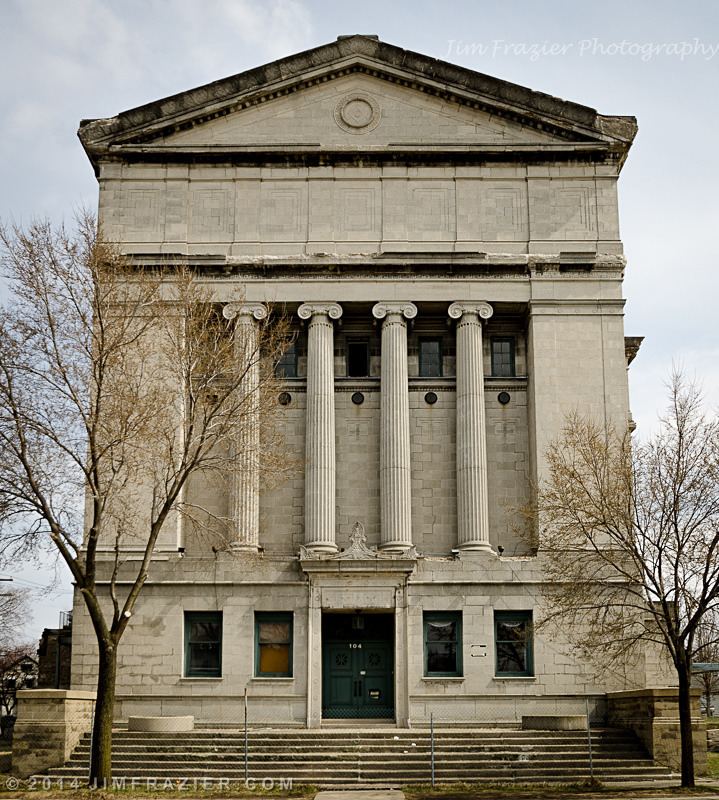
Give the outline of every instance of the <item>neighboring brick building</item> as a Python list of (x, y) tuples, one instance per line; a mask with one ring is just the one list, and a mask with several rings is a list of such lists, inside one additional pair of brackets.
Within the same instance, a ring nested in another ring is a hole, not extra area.
[[(306, 465), (299, 475), (269, 491), (245, 470), (232, 490), (194, 485), (194, 498), (237, 521), (234, 541), (216, 553), (199, 531), (166, 529), (140, 601), (120, 648), (117, 715), (191, 713), (204, 722), (241, 720), (243, 690), (248, 686), (254, 717), (314, 726), (329, 718), (390, 718), (401, 726), (439, 719), (514, 722), (524, 714), (555, 713), (586, 697), (600, 714), (607, 691), (653, 684), (653, 664), (645, 658), (627, 676), (598, 674), (568, 653), (562, 641), (532, 633), (543, 569), (525, 542), (522, 510), (545, 471), (544, 452), (572, 409), (625, 427), (630, 423), (622, 296), (625, 263), (618, 225), (617, 180), (637, 128), (633, 117), (610, 116), (365, 37), (353, 36), (107, 119), (83, 122), (79, 134), (98, 175), (100, 220), (105, 233), (142, 265), (178, 260), (202, 269), (228, 316), (253, 326), (271, 304), (282, 303), (296, 324), (297, 340), (280, 365), (284, 381), (278, 401), (288, 455)], [(93, 688), (95, 673), (94, 635), (78, 594), (73, 632), (73, 687)], [(246, 302), (230, 302), (240, 286)]]

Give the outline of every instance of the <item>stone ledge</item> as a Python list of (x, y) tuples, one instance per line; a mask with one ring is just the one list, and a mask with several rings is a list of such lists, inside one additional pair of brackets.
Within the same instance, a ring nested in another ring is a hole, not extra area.
[(587, 729), (587, 715), (522, 715), (522, 730), (574, 731)]
[(185, 716), (129, 716), (127, 730), (134, 731), (157, 733), (165, 733), (188, 732), (194, 730), (194, 716), (189, 715)]
[(90, 691), (70, 689), (66, 690), (60, 689), (22, 689), (17, 691), (17, 695), (18, 699), (24, 699), (43, 700), (47, 699), (62, 700), (80, 700), (84, 701), (96, 699), (96, 691)]

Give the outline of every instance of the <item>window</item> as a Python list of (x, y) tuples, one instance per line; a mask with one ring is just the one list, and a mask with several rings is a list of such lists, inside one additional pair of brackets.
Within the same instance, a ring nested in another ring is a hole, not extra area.
[(424, 674), (428, 677), (462, 677), (462, 635), (461, 612), (424, 612), (424, 655), (425, 667)]
[(369, 343), (367, 339), (349, 339), (347, 342), (347, 377), (367, 377), (369, 374)]
[(511, 377), (515, 376), (515, 343), (513, 338), (509, 337), (491, 338), (491, 360), (492, 376), (497, 377)]
[(534, 675), (533, 664), (533, 644), (532, 611), (519, 611), (505, 612), (496, 611), (494, 620), (495, 624), (496, 672), (497, 677), (529, 677)]
[(255, 676), (260, 677), (292, 677), (293, 616), (291, 612), (255, 612)]
[(275, 377), (280, 378), (297, 378), (297, 346), (294, 340), (286, 349), (277, 363), (275, 367)]
[(185, 668), (184, 673), (186, 677), (221, 677), (222, 623), (222, 612), (194, 612), (186, 611), (184, 617), (185, 647)]
[(419, 375), (422, 377), (441, 377), (442, 373), (442, 362), (441, 339), (420, 339), (419, 346)]

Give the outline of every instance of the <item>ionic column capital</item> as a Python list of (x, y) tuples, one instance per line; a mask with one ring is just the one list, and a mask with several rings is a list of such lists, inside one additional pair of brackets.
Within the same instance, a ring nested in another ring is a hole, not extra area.
[(297, 311), (298, 316), (303, 320), (307, 320), (316, 315), (322, 315), (327, 316), (333, 320), (337, 320), (341, 318), (343, 310), (339, 304), (330, 302), (309, 302), (301, 304)]
[(460, 319), (466, 314), (470, 314), (477, 315), (482, 320), (487, 320), (493, 316), (493, 309), (490, 304), (482, 301), (478, 302), (470, 302), (458, 301), (453, 303), (449, 306), (448, 313), (449, 317), (453, 319)]
[(223, 316), (227, 319), (231, 320), (237, 317), (252, 317), (258, 321), (267, 318), (268, 314), (268, 309), (264, 304), (256, 302), (232, 302), (225, 304), (223, 311)]
[(416, 317), (418, 312), (417, 307), (411, 302), (378, 302), (372, 309), (373, 316), (377, 319), (383, 319), (389, 315), (395, 314), (403, 316), (408, 319), (412, 319)]

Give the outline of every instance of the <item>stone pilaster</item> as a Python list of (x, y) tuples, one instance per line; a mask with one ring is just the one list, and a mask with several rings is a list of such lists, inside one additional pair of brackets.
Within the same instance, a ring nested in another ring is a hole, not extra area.
[(407, 358), (407, 328), (405, 320), (414, 318), (417, 314), (417, 307), (411, 302), (379, 302), (372, 309), (373, 316), (382, 321), (381, 348), (381, 429), (380, 463), (381, 537), (380, 547), (385, 550), (400, 551), (412, 547), (410, 433)]
[(258, 551), (259, 545), (259, 461), (260, 443), (258, 322), (268, 316), (268, 310), (262, 303), (238, 303), (225, 304), (223, 315), (229, 319), (236, 319), (235, 336), (236, 355), (242, 369), (246, 370), (239, 388), (244, 398), (243, 423), (237, 432), (234, 485), (231, 503), (235, 529), (233, 538), (229, 545), (230, 550)]
[(448, 309), (449, 317), (457, 320), (456, 333), (456, 410), (458, 529), (458, 547), (463, 550), (490, 552), (488, 512), (486, 439), (485, 425), (482, 320), (488, 320), (494, 311), (489, 304), (482, 302), (454, 302)]
[(342, 316), (342, 308), (336, 303), (305, 303), (298, 308), (298, 317), (308, 321), (307, 391), (305, 493), (305, 546), (319, 552), (336, 552), (335, 531), (335, 488), (336, 484), (333, 322)]

